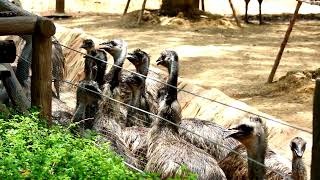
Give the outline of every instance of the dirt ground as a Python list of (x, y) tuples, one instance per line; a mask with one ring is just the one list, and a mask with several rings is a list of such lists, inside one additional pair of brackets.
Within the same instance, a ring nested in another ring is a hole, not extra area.
[[(265, 84), (288, 25), (287, 21), (281, 22), (270, 22), (266, 25), (261, 26), (254, 24), (246, 25), (241, 29), (235, 26), (230, 18), (220, 18), (216, 20), (205, 19), (198, 22), (187, 21), (182, 18), (162, 19), (158, 22), (151, 21), (139, 27), (135, 26), (134, 13), (122, 19), (120, 15), (104, 14), (79, 14), (71, 19), (57, 20), (56, 22), (66, 27), (83, 29), (88, 34), (104, 40), (120, 38), (128, 42), (130, 51), (136, 48), (141, 48), (150, 54), (153, 64), (163, 49), (173, 49), (178, 52), (180, 59), (180, 77), (191, 83), (196, 84), (207, 89), (216, 88), (224, 92), (229, 96), (242, 101), (264, 112), (300, 127), (312, 128), (312, 104), (314, 81), (297, 75), (272, 84)], [(302, 70), (314, 70), (320, 67), (319, 59), (320, 21), (303, 20), (297, 22), (288, 45), (283, 55), (282, 60), (275, 78), (277, 80), (289, 71)]]

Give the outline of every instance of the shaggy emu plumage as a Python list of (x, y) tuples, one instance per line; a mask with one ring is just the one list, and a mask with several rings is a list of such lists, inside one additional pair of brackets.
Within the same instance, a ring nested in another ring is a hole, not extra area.
[(107, 56), (105, 51), (98, 49), (96, 49), (93, 40), (89, 39), (85, 39), (80, 47), (86, 50), (88, 55), (95, 57), (96, 58), (88, 57), (90, 56), (85, 56), (85, 71), (90, 71), (91, 67), (95, 65), (97, 66), (97, 70), (96, 75), (93, 79), (94, 80), (98, 83), (99, 87), (101, 87), (103, 86), (105, 82), (104, 78), (107, 66)]
[[(190, 170), (198, 175), (198, 179), (227, 179), (215, 160), (208, 154), (202, 150), (197, 148), (180, 138), (178, 131), (178, 127), (171, 124), (158, 118), (154, 123), (148, 134), (148, 147), (147, 156), (148, 162), (145, 168), (146, 171), (160, 173), (162, 179), (164, 179), (178, 175), (180, 166), (185, 165)], [(163, 118), (167, 119), (173, 123), (180, 123), (181, 119), (181, 107), (177, 100), (177, 89), (172, 87), (167, 86), (165, 96), (159, 104), (159, 108), (158, 115)], [(169, 72), (169, 77), (167, 83), (176, 87), (178, 79), (178, 57), (175, 51), (165, 51), (161, 53), (161, 57), (157, 60), (157, 64), (165, 66)]]
[[(228, 134), (224, 131), (227, 129), (215, 123), (208, 121), (197, 119), (189, 119), (183, 119), (179, 125), (184, 128), (179, 128), (179, 133), (182, 138), (192, 144), (199, 148), (204, 150), (217, 160), (218, 162), (226, 157), (230, 153), (229, 149), (233, 149), (240, 144), (240, 143), (232, 138), (224, 138)], [(184, 129), (186, 129), (191, 131), (201, 136), (195, 135)]]
[(52, 43), (52, 57), (51, 55), (52, 61), (52, 75), (54, 79), (53, 80), (57, 98), (60, 99), (60, 81), (63, 80), (64, 76), (65, 68), (65, 60), (62, 49), (58, 41), (56, 40), (55, 39)]
[(85, 120), (86, 121), (80, 123), (80, 127), (83, 129), (91, 129), (93, 125), (94, 118), (98, 110), (98, 102), (101, 98), (101, 91), (98, 86), (97, 82), (96, 82), (92, 80), (83, 80), (79, 83), (76, 94), (77, 103), (75, 112), (73, 117), (72, 122), (79, 122), (83, 120)]
[[(93, 128), (97, 131), (100, 132), (108, 129), (109, 130), (116, 133), (121, 136), (121, 127), (125, 127), (125, 123), (124, 118), (120, 110), (120, 104), (113, 100), (119, 100), (120, 94), (120, 85), (119, 80), (121, 72), (121, 67), (122, 67), (127, 55), (127, 43), (122, 40), (112, 40), (101, 44), (100, 47), (102, 48), (112, 55), (114, 59), (114, 65), (108, 73), (109, 78), (107, 82), (103, 87), (103, 96), (102, 100), (99, 105), (99, 110), (95, 120)], [(115, 99), (111, 100), (110, 98)]]
[(290, 144), (290, 146), (292, 153), (292, 176), (293, 180), (306, 180), (307, 178), (307, 173), (306, 168), (302, 159), (306, 146), (306, 142), (303, 138), (299, 137), (294, 137), (296, 138), (293, 138)]
[[(151, 93), (146, 89), (146, 77), (141, 76), (137, 75), (132, 75), (141, 78), (142, 82), (140, 87), (132, 88), (132, 105), (139, 108), (157, 115), (157, 113), (155, 110), (158, 106), (155, 96), (154, 98)], [(145, 76), (147, 76), (149, 72), (150, 59), (149, 55), (145, 52), (139, 49), (135, 49), (132, 53), (128, 53), (127, 59), (135, 66), (136, 70), (136, 72)], [(153, 118), (151, 117), (147, 114), (129, 107), (128, 112), (127, 121), (127, 126), (133, 126), (135, 125), (140, 126), (144, 126), (148, 127), (151, 125), (152, 121)]]
[[(229, 129), (229, 133), (228, 137), (231, 137), (243, 143), (234, 149), (237, 152), (242, 155), (239, 155), (233, 152), (229, 153), (226, 158), (219, 162), (220, 167), (223, 169), (228, 179), (256, 179), (258, 180), (266, 178), (267, 179), (283, 179), (283, 177), (276, 172), (279, 172), (289, 177), (291, 173), (290, 162), (286, 159), (280, 156), (268, 148), (267, 138), (268, 134), (266, 126), (261, 118), (255, 117), (251, 117), (249, 121), (240, 124), (234, 128)], [(243, 156), (247, 156), (265, 165), (265, 166), (269, 168), (265, 169), (265, 167), (258, 164), (250, 160), (245, 159)]]

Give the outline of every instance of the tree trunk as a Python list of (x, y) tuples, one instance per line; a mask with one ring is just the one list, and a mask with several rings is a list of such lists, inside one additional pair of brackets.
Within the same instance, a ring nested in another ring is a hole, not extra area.
[(195, 18), (200, 14), (197, 13), (199, 10), (199, 6), (200, 0), (162, 0), (162, 4), (160, 9), (160, 13), (161, 15), (174, 16), (178, 15), (179, 12), (182, 12), (186, 17)]

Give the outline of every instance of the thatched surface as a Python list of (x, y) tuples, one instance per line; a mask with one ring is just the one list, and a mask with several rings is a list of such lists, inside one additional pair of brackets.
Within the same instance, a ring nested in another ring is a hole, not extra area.
[(306, 3), (313, 5), (317, 5), (320, 6), (320, 0), (298, 0), (298, 1)]

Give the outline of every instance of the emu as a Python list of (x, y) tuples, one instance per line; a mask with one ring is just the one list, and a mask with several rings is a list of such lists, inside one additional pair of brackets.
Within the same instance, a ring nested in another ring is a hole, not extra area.
[[(88, 55), (95, 57), (96, 58), (88, 57), (90, 56), (85, 56), (85, 71), (88, 71), (90, 64), (92, 67), (93, 63), (97, 66), (97, 74), (95, 78), (94, 79), (98, 84), (101, 88), (105, 82), (104, 78), (107, 66), (107, 56), (105, 51), (98, 49), (95, 48), (95, 43), (90, 39), (85, 39), (80, 47), (86, 50)], [(94, 62), (89, 62), (92, 61)]]
[[(224, 170), (228, 179), (235, 179), (239, 178), (250, 179), (283, 179), (283, 175), (287, 177), (292, 177), (291, 174), (296, 174), (297, 170), (290, 167), (290, 162), (284, 158), (278, 155), (270, 149), (268, 147), (267, 138), (268, 134), (266, 126), (261, 118), (255, 117), (251, 117), (249, 121), (239, 124), (235, 128), (229, 129), (229, 133), (228, 137), (232, 137), (243, 144), (233, 149), (241, 155), (236, 154), (232, 152), (223, 160), (219, 162), (220, 167)], [(299, 143), (298, 149), (291, 144), (292, 148), (290, 149), (295, 149), (301, 156), (303, 148), (303, 143)], [(258, 164), (250, 160), (246, 160), (243, 156), (247, 156), (251, 158), (268, 167), (266, 170), (265, 167)], [(297, 167), (294, 163), (296, 162), (294, 158), (291, 165)], [(278, 174), (279, 171), (282, 175)]]
[(292, 176), (293, 180), (306, 180), (307, 178), (307, 173), (306, 168), (302, 159), (304, 152), (306, 148), (306, 142), (303, 138), (299, 137), (296, 137), (291, 140), (290, 146), (292, 153)]
[[(177, 127), (159, 118), (157, 118), (148, 134), (148, 147), (147, 156), (148, 162), (145, 168), (146, 171), (160, 173), (162, 179), (176, 176), (181, 165), (186, 165), (188, 169), (197, 174), (199, 179), (226, 179), (225, 175), (215, 160), (215, 159), (202, 150), (197, 148), (180, 138)], [(165, 92), (165, 97), (160, 98), (158, 116), (167, 119), (173, 123), (180, 123), (181, 119), (181, 107), (177, 100), (177, 89), (172, 87), (166, 86), (167, 90)], [(157, 61), (157, 65), (161, 65), (167, 68), (169, 75), (167, 83), (173, 86), (177, 87), (179, 65), (177, 52), (167, 50), (161, 53), (161, 55)]]
[[(262, 12), (261, 8), (263, 0), (258, 0), (259, 6), (259, 21), (260, 25), (263, 24), (262, 17)], [(245, 23), (250, 23), (248, 19), (248, 13), (247, 15), (248, 9), (248, 7), (250, 0), (245, 0), (246, 5), (245, 10)]]

